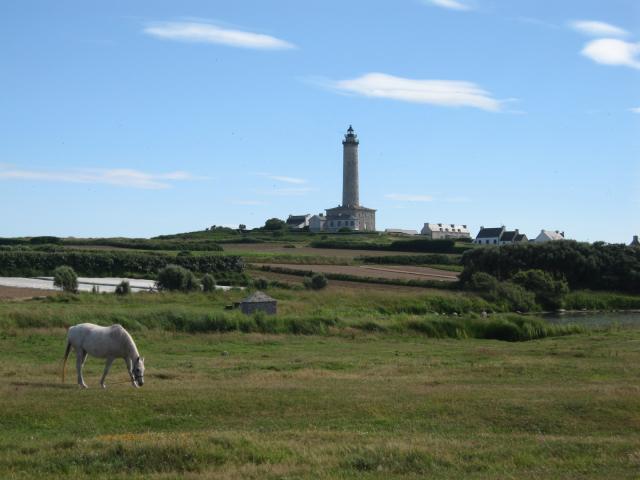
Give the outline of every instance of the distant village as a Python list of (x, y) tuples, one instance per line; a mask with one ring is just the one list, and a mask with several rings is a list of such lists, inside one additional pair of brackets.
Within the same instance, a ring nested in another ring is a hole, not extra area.
[[(359, 202), (359, 139), (350, 125), (343, 139), (343, 195), (342, 204), (335, 207), (326, 209), (326, 215), (322, 213), (316, 214), (289, 215), (286, 221), (287, 227), (294, 230), (307, 230), (314, 233), (323, 232), (333, 233), (351, 231), (376, 232), (375, 224), (376, 210), (362, 206)], [(527, 242), (541, 243), (565, 240), (565, 231), (543, 229), (532, 239), (517, 229), (508, 231), (505, 226), (486, 228), (482, 226), (474, 238), (466, 225), (443, 223), (425, 223), (421, 231), (391, 228), (386, 229), (384, 233), (410, 236), (421, 235), (433, 240), (450, 239), (469, 241), (479, 245), (503, 245)], [(634, 236), (631, 246), (640, 246), (639, 236)]]

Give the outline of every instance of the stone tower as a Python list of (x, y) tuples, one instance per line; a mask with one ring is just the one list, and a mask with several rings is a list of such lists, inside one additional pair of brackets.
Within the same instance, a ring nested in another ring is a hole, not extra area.
[(351, 125), (350, 125), (342, 143), (343, 145), (343, 196), (342, 207), (346, 207), (351, 208), (359, 206), (359, 186), (358, 151), (359, 141)]
[(342, 205), (334, 208), (326, 209), (327, 214), (322, 227), (323, 231), (337, 232), (343, 229), (358, 231), (376, 231), (375, 218), (376, 210), (361, 206), (359, 199), (359, 160), (358, 153), (359, 141), (351, 125), (346, 133), (343, 142), (343, 192)]

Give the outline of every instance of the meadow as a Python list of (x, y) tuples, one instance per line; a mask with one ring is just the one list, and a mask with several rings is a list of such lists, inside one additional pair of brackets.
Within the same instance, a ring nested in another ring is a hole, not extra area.
[(156, 479), (183, 478), (259, 479), (302, 478), (604, 478), (636, 478), (640, 467), (640, 410), (638, 352), (640, 333), (637, 329), (590, 332), (526, 342), (432, 339), (419, 335), (374, 334), (348, 330), (336, 335), (188, 334), (158, 330), (140, 330), (134, 335), (147, 364), (146, 385), (139, 390), (127, 385), (123, 363), (117, 362), (107, 380), (108, 390), (97, 388), (103, 362), (90, 358), (84, 370), (89, 390), (78, 390), (71, 367), (66, 385), (59, 380), (65, 333), (63, 328), (3, 328), (0, 332), (0, 478), (7, 479), (35, 478)]

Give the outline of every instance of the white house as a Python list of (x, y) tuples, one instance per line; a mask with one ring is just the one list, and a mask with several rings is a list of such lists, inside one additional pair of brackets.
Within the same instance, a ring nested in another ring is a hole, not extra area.
[(542, 243), (550, 241), (557, 241), (565, 239), (564, 232), (546, 230), (542, 229), (540, 234), (533, 240), (537, 243)]
[(441, 239), (470, 239), (471, 237), (470, 233), (466, 225), (447, 224), (439, 223), (425, 223), (421, 231), (421, 234), (427, 236), (432, 240)]
[(313, 216), (309, 219), (309, 230), (312, 232), (320, 232), (324, 230), (326, 221), (325, 215), (321, 213)]
[(309, 214), (305, 214), (303, 215), (289, 215), (289, 216), (286, 222), (287, 227), (293, 229), (302, 229), (309, 226), (309, 221), (312, 216)]
[(503, 245), (522, 242), (526, 242), (529, 240), (525, 234), (521, 234), (517, 228), (516, 230), (512, 231), (504, 231), (501, 237), (498, 244)]
[(487, 245), (499, 245), (500, 240), (502, 236), (505, 231), (505, 227), (487, 228), (481, 226), (478, 234), (473, 242), (474, 244)]

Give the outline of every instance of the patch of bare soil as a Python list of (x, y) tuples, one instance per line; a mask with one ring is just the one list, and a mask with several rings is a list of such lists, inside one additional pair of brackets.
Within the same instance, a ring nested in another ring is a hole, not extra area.
[(60, 293), (54, 290), (49, 290), (26, 288), (9, 287), (5, 286), (0, 286), (0, 300), (8, 300), (6, 299), (19, 300), (28, 299), (36, 297), (42, 297)]

